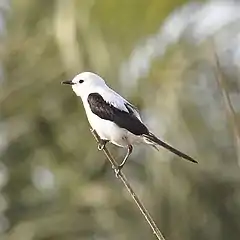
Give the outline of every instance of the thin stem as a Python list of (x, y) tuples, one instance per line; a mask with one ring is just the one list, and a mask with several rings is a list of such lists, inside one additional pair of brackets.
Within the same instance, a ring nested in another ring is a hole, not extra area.
[(237, 123), (237, 119), (235, 111), (233, 106), (232, 105), (230, 97), (228, 93), (226, 83), (224, 77), (224, 73), (222, 72), (218, 56), (216, 52), (214, 52), (214, 54), (216, 65), (216, 74), (217, 74), (216, 78), (223, 97), (227, 114), (228, 117), (233, 130), (233, 133), (235, 137), (235, 143), (237, 154), (238, 162), (239, 167), (240, 165), (240, 130)]
[[(122, 182), (130, 194), (132, 198), (136, 204), (140, 211), (151, 228), (153, 232), (157, 239), (161, 240), (165, 240), (165, 239), (161, 232), (154, 221), (151, 216), (138, 197), (132, 188), (130, 184), (125, 176), (122, 172), (120, 170), (117, 176)], [(110, 162), (112, 166), (116, 169), (117, 169), (118, 165), (114, 158), (112, 156), (106, 146), (103, 149), (103, 151), (106, 156)], [(100, 141), (100, 139), (98, 135), (95, 130), (91, 130), (91, 131), (97, 142), (98, 144)]]

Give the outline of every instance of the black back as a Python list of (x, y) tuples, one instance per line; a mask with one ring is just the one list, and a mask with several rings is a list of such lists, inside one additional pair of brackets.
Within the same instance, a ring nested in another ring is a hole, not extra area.
[(121, 128), (127, 129), (127, 130), (135, 135), (137, 135), (148, 134), (149, 132), (146, 126), (135, 116), (133, 111), (130, 106), (126, 103), (125, 104), (125, 105), (129, 112), (124, 111), (117, 108), (112, 105), (104, 100), (102, 96), (98, 93), (90, 93), (88, 97), (88, 103), (92, 112), (102, 119), (108, 120), (113, 122)]

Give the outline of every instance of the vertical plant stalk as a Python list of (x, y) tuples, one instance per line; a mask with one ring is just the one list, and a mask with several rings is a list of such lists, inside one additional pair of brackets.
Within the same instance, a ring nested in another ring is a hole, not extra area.
[[(125, 187), (128, 191), (134, 201), (142, 214), (147, 222), (151, 228), (154, 234), (158, 240), (165, 240), (165, 239), (161, 232), (154, 221), (151, 216), (138, 197), (132, 188), (129, 182), (121, 170), (118, 175), (118, 177), (124, 185)], [(116, 169), (118, 166), (117, 162), (116, 161), (112, 156), (106, 146), (103, 149), (103, 151), (107, 158), (110, 162), (112, 166), (112, 167)], [(100, 142), (100, 138), (96, 132), (95, 130), (91, 130), (91, 131), (97, 142), (98, 143)]]
[(216, 64), (216, 78), (223, 97), (226, 110), (228, 119), (229, 119), (233, 132), (234, 136), (234, 140), (237, 153), (238, 164), (240, 167), (240, 130), (238, 125), (237, 120), (236, 114), (231, 102), (231, 100), (228, 93), (226, 83), (225, 81), (223, 72), (222, 72), (218, 56), (216, 52), (214, 52), (214, 56)]

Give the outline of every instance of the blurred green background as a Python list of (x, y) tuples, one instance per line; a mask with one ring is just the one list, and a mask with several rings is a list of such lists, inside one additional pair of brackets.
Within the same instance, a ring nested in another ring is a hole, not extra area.
[[(199, 164), (195, 165), (182, 160), (162, 149), (158, 152), (143, 146), (137, 147), (123, 170), (138, 195), (152, 215), (166, 238), (170, 240), (215, 240), (236, 240), (240, 238), (240, 136), (239, 132), (240, 100), (240, 44), (239, 4), (235, 1), (207, 1), (161, 0), (81, 0), (44, 0), (38, 1), (24, 0), (0, 1), (0, 81), (1, 85), (0, 100), (1, 104), (0, 119), (0, 240), (67, 240), (90, 239), (98, 240), (155, 239), (150, 229), (122, 185), (116, 178), (103, 153), (99, 152), (85, 116), (81, 102), (68, 87), (61, 86), (60, 81), (66, 80), (83, 71), (94, 71), (107, 80), (108, 84), (138, 107), (148, 127), (161, 138), (197, 159)], [(111, 146), (111, 151), (120, 162), (126, 151)], [(219, 66), (217, 66), (214, 52), (219, 55)]]

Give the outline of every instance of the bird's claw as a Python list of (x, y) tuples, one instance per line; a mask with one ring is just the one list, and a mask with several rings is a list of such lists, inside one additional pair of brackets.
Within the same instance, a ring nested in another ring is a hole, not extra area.
[(115, 175), (118, 179), (119, 177), (119, 175), (121, 171), (122, 167), (121, 165), (117, 166), (112, 166), (113, 169), (115, 173)]
[(100, 139), (98, 145), (98, 150), (100, 150), (100, 151), (104, 149), (106, 145), (109, 141), (107, 140)]
[(104, 149), (105, 145), (105, 143), (99, 143), (98, 146), (98, 150), (100, 150), (100, 151)]

